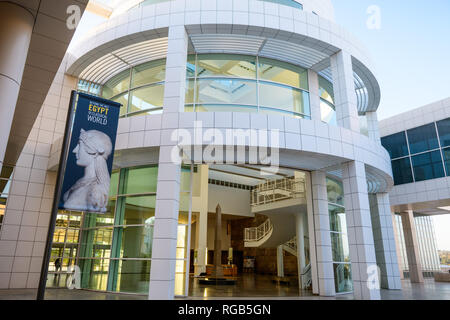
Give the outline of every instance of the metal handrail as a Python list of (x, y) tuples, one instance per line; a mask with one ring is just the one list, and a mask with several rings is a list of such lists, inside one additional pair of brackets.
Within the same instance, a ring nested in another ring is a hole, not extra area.
[(295, 198), (306, 198), (305, 191), (305, 179), (296, 178), (290, 177), (292, 178), (287, 178), (276, 180), (267, 181), (263, 183), (258, 185), (252, 190), (251, 195), (251, 205), (254, 206), (266, 204), (278, 201), (290, 199)]
[(271, 232), (272, 232), (273, 228), (272, 222), (268, 218), (264, 223), (257, 227), (253, 227), (247, 228), (244, 229), (244, 241), (248, 242), (251, 241), (258, 241), (265, 237), (265, 236)]

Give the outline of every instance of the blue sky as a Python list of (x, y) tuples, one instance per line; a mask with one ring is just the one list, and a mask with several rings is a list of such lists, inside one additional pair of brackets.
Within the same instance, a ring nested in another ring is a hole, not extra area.
[[(416, 0), (332, 0), (335, 8), (335, 14), (337, 22), (355, 35), (367, 48), (374, 62), (382, 92), (382, 99), (378, 114), (380, 120), (414, 108), (422, 106), (435, 101), (450, 97), (450, 82), (449, 78), (450, 68), (450, 0), (442, 0), (421, 1)], [(369, 16), (366, 12), (370, 5), (375, 5), (380, 8), (381, 16), (381, 30), (369, 30), (366, 25)]]

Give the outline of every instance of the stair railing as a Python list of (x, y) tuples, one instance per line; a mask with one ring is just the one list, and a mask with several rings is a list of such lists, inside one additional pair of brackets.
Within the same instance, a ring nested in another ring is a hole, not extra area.
[(268, 218), (265, 222), (260, 225), (256, 227), (245, 228), (244, 231), (244, 241), (247, 242), (259, 241), (271, 232), (273, 228), (272, 222)]

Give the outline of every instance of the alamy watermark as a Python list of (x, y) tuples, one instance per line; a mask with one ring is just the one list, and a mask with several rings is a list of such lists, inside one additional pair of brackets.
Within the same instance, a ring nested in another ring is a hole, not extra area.
[(195, 121), (193, 129), (175, 129), (171, 132), (169, 144), (171, 148), (170, 159), (171, 163), (180, 164), (184, 159), (196, 163), (227, 164), (251, 164), (264, 166), (261, 170), (261, 174), (266, 175), (277, 173), (279, 169), (279, 164), (280, 134), (279, 130), (233, 129), (204, 128), (202, 121)]
[(366, 25), (369, 30), (380, 30), (381, 28), (381, 8), (376, 5), (372, 5), (367, 8), (367, 10), (368, 18), (366, 22)]
[(68, 5), (66, 12), (68, 15), (66, 22), (66, 25), (69, 30), (75, 30), (77, 27), (81, 19), (81, 8), (77, 5), (70, 5), (69, 7)]

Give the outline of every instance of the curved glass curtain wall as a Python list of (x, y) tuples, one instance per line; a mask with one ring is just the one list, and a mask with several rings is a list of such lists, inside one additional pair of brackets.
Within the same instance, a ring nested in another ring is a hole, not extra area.
[(319, 75), (319, 90), (320, 102), (321, 120), (326, 123), (332, 125), (337, 125), (336, 114), (334, 102), (334, 95), (333, 84), (329, 81)]
[[(76, 265), (80, 267), (81, 275), (81, 288), (99, 291), (122, 292), (140, 294), (148, 294), (152, 254), (154, 220), (158, 169), (157, 164), (143, 167), (124, 168), (114, 171), (111, 177), (108, 212), (104, 214), (86, 213), (70, 211), (59, 211), (54, 234), (47, 287), (66, 287), (70, 267)], [(189, 225), (190, 177), (191, 171), (189, 166), (183, 166), (181, 171), (180, 200), (176, 256), (175, 295), (184, 296), (186, 292), (188, 231)], [(56, 269), (55, 264), (56, 259), (60, 259), (62, 268)]]
[(123, 71), (106, 82), (103, 86), (102, 97), (121, 103), (122, 105), (120, 116), (130, 116), (146, 114), (155, 114), (162, 113), (164, 94), (164, 86), (166, 63), (166, 58), (145, 63)]
[(342, 182), (331, 178), (327, 178), (327, 189), (328, 205), (330, 225), (330, 232), (332, 249), (333, 267), (335, 283), (335, 289), (337, 293), (353, 292), (353, 287), (349, 249), (345, 209), (344, 204), (344, 194)]
[(186, 112), (218, 112), (223, 111), (272, 113), (310, 119), (310, 110), (308, 86), (307, 70), (294, 65), (270, 59), (260, 57), (228, 54), (200, 54), (188, 56), (185, 107)]

